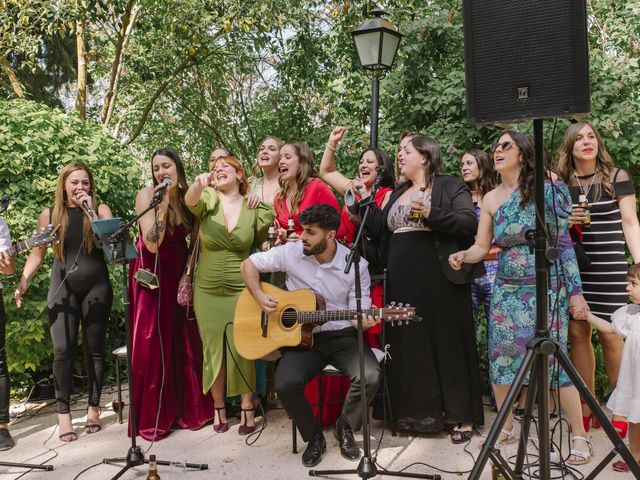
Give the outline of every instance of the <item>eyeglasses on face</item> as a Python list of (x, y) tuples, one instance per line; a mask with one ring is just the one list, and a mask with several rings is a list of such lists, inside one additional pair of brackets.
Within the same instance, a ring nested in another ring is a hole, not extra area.
[(504, 141), (506, 142), (499, 143), (495, 143), (490, 146), (490, 149), (492, 153), (496, 151), (501, 146), (503, 151), (506, 151), (510, 150), (513, 146), (513, 142), (511, 141)]

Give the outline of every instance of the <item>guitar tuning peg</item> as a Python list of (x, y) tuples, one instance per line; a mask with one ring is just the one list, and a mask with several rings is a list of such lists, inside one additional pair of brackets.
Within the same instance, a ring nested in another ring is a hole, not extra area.
[(391, 301), (393, 302), (390, 302), (390, 304), (393, 308), (396, 304), (395, 301)]
[(412, 306), (408, 303), (406, 305), (404, 305), (408, 308)]
[(392, 328), (394, 326), (395, 322), (395, 320), (391, 320), (390, 324)]
[(399, 307), (403, 307), (403, 303), (402, 302), (398, 304)]

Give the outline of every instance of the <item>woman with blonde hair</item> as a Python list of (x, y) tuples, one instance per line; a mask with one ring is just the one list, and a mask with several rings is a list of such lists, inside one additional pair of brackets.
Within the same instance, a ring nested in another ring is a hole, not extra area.
[(256, 161), (252, 167), (253, 176), (249, 180), (250, 190), (266, 203), (273, 204), (275, 196), (280, 187), (279, 182), (280, 173), (278, 166), (280, 158), (280, 150), (285, 143), (279, 138), (274, 136), (268, 136), (263, 139), (258, 149)]
[(273, 208), (263, 203), (253, 210), (248, 207), (246, 197), (248, 190), (247, 177), (241, 164), (234, 156), (220, 157), (214, 164), (212, 171), (198, 176), (185, 194), (185, 203), (200, 222), (200, 233), (201, 253), (195, 273), (194, 306), (203, 346), (203, 392), (211, 392), (215, 406), (214, 431), (222, 433), (229, 429), (224, 402), (225, 386), (227, 397), (241, 395), (242, 400), (241, 424), (238, 431), (242, 436), (255, 431), (253, 396), (256, 380), (254, 363), (239, 356), (235, 349), (232, 329), (226, 328), (233, 320), (237, 298), (244, 287), (239, 264), (247, 257), (252, 246), (259, 245), (266, 239), (268, 228), (274, 217)]
[[(70, 393), (79, 327), (82, 326), (82, 341), (85, 353), (89, 394), (85, 433), (95, 433), (101, 429), (100, 416), (100, 400), (105, 362), (105, 352), (106, 330), (111, 309), (113, 296), (106, 263), (102, 252), (94, 243), (90, 221), (113, 217), (110, 208), (95, 201), (95, 186), (92, 174), (86, 165), (78, 162), (66, 165), (58, 176), (53, 207), (43, 209), (39, 217), (39, 227), (43, 228), (50, 224), (59, 225), (59, 242), (53, 245), (54, 257), (48, 299), (50, 330), (54, 350), (53, 369), (60, 440), (67, 442), (77, 440), (77, 435), (73, 428), (70, 410)], [(47, 245), (33, 248), (26, 262), (14, 296), (18, 309), (30, 282), (43, 262), (47, 251)]]
[[(597, 130), (590, 122), (584, 121), (569, 125), (559, 151), (557, 173), (569, 187), (574, 208), (568, 222), (581, 228), (584, 248), (591, 265), (580, 272), (587, 302), (591, 311), (597, 316), (610, 322), (612, 312), (627, 304), (626, 282), (627, 262), (625, 243), (635, 263), (640, 262), (640, 227), (636, 211), (636, 198), (634, 184), (629, 174), (614, 164)], [(571, 347), (571, 358), (578, 371), (591, 391), (595, 392), (595, 358), (591, 340), (592, 327), (585, 321), (570, 321), (569, 326), (569, 340)], [(611, 388), (616, 386), (624, 341), (615, 334), (599, 331), (598, 336), (603, 349), (605, 367)], [(621, 417), (614, 415), (612, 424), (624, 439), (627, 432), (627, 422)], [(594, 428), (598, 426), (587, 406), (583, 404), (583, 421), (587, 432), (593, 421)], [(590, 223), (585, 225), (585, 212), (577, 206), (581, 195), (585, 196), (590, 208)]]

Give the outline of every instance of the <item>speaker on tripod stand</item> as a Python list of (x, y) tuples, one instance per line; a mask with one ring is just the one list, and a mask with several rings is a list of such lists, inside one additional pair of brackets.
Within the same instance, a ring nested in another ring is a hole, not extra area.
[[(508, 479), (523, 479), (524, 462), (536, 395), (538, 404), (539, 463), (536, 467), (538, 477), (543, 480), (551, 479), (551, 444), (549, 418), (548, 377), (549, 356), (553, 356), (565, 371), (604, 429), (615, 449), (591, 472), (587, 479), (594, 478), (617, 453), (621, 454), (636, 477), (640, 479), (640, 468), (562, 349), (562, 345), (550, 336), (548, 316), (549, 260), (544, 256), (547, 249), (544, 184), (545, 180), (543, 119), (584, 115), (590, 112), (586, 0), (520, 0), (513, 2), (498, 0), (463, 0), (466, 81), (468, 117), (472, 124), (502, 124), (533, 119), (535, 150), (535, 191), (536, 227), (534, 233), (536, 279), (536, 334), (528, 344), (523, 360), (469, 477), (478, 480), (488, 459), (492, 459), (496, 468)], [(513, 469), (494, 447), (510, 413), (514, 400), (526, 381), (530, 370), (532, 374), (516, 461)]]

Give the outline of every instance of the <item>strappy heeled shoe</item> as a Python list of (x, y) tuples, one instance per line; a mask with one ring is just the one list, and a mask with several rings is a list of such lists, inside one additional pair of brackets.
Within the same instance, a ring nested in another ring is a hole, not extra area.
[(628, 422), (625, 420), (611, 420), (611, 424), (615, 429), (622, 440), (626, 437), (628, 429)]
[(218, 433), (223, 433), (227, 431), (228, 431), (229, 427), (228, 422), (222, 422), (220, 412), (225, 410), (225, 407), (221, 407), (219, 408), (214, 408), (214, 409), (217, 413), (217, 415), (219, 423), (217, 425), (215, 422), (215, 416), (214, 419), (213, 430)]
[[(88, 418), (89, 414), (89, 408), (91, 407), (87, 407), (87, 423), (85, 423), (84, 428), (85, 433), (91, 434), (96, 433), (100, 431), (102, 427), (101, 423), (89, 422)], [(97, 407), (98, 409), (98, 417), (99, 419), (102, 412), (101, 411), (101, 407)]]
[(247, 409), (241, 408), (241, 423), (237, 432), (241, 435), (247, 435), (254, 432), (256, 428), (255, 425), (251, 426), (247, 426), (247, 412), (255, 413), (255, 409)]
[[(77, 433), (73, 430), (73, 424), (72, 426), (72, 430), (67, 432), (61, 433), (59, 435), (59, 439), (63, 442), (67, 443), (70, 442), (75, 441), (79, 438), (78, 437)], [(60, 432), (61, 425), (60, 427), (60, 422), (58, 422), (58, 428)], [(71, 418), (71, 414), (69, 413), (69, 417)]]

